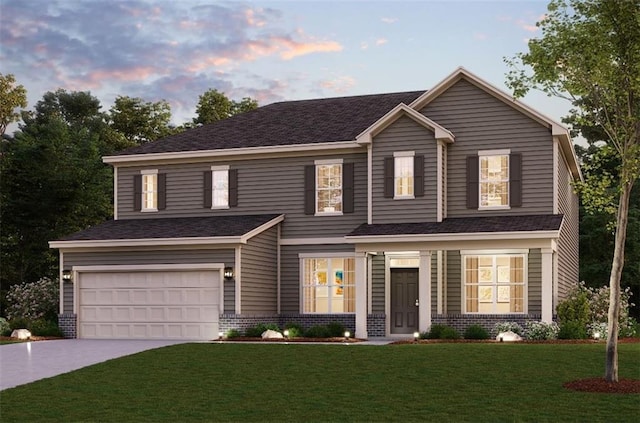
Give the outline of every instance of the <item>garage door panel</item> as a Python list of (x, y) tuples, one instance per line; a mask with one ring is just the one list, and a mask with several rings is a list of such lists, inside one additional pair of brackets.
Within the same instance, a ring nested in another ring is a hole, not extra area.
[(84, 338), (95, 338), (212, 339), (216, 337), (218, 332), (219, 298), (219, 271), (147, 271), (124, 273), (81, 273), (79, 279), (79, 335)]

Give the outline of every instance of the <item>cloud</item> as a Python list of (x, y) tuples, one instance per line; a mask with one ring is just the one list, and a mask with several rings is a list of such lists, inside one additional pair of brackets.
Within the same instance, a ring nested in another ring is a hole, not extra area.
[(488, 35), (485, 33), (479, 32), (477, 32), (473, 34), (473, 37), (474, 39), (483, 41), (488, 39)]
[(318, 83), (321, 87), (334, 93), (341, 94), (347, 93), (355, 84), (356, 82), (354, 78), (349, 76), (340, 76), (335, 78), (327, 80), (323, 80)]
[(397, 22), (398, 20), (398, 18), (386, 17), (384, 17), (380, 19), (383, 23), (392, 24)]
[(380, 46), (386, 44), (387, 44), (388, 40), (384, 38), (380, 38), (375, 41), (376, 46)]

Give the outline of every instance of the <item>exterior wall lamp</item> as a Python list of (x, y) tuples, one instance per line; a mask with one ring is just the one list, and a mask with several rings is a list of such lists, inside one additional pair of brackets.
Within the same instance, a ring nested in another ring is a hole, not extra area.
[(225, 267), (224, 270), (224, 276), (225, 280), (230, 280), (234, 278), (234, 274), (233, 267)]
[(72, 271), (70, 270), (63, 270), (62, 275), (62, 277), (63, 281), (68, 282), (72, 282)]

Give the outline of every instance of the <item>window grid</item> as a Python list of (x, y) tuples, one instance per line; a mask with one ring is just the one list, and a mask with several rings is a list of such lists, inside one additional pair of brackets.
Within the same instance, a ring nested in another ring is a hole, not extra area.
[(142, 174), (142, 210), (157, 210), (157, 174)]
[(394, 172), (395, 191), (394, 196), (396, 197), (413, 197), (414, 193), (414, 157), (394, 157)]
[(509, 207), (509, 155), (486, 155), (480, 156), (479, 177), (480, 203), (480, 208), (505, 207)]
[(324, 314), (355, 313), (355, 260), (351, 258), (305, 258), (303, 262), (303, 313), (319, 313)]
[(493, 314), (525, 313), (525, 294), (526, 290), (525, 275), (525, 255), (478, 255), (478, 256), (464, 256), (464, 284), (465, 294), (464, 307), (466, 313)]
[(342, 213), (342, 164), (323, 164), (316, 166), (316, 213)]
[(228, 183), (229, 179), (228, 170), (212, 170), (212, 208), (221, 208), (228, 207), (229, 203), (229, 196)]

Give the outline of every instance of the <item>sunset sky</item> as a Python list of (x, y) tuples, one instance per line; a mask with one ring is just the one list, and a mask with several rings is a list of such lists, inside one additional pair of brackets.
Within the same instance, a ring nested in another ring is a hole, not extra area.
[[(109, 110), (116, 95), (140, 97), (147, 101), (167, 100), (171, 104), (174, 124), (180, 124), (193, 118), (198, 96), (210, 88), (216, 88), (234, 100), (252, 96), (262, 105), (276, 101), (428, 89), (461, 65), (507, 92), (504, 82), (507, 68), (502, 59), (527, 50), (527, 40), (541, 34), (535, 23), (545, 14), (547, 1), (283, 1), (215, 2), (202, 0), (160, 1), (0, 0), (0, 74), (12, 73), (27, 90), (30, 109), (47, 92), (62, 88), (71, 91), (89, 91), (101, 100), (104, 110)], [(534, 93), (525, 97), (524, 102), (558, 121), (569, 110), (569, 103)]]

